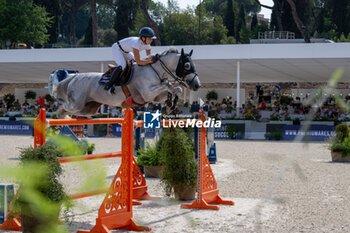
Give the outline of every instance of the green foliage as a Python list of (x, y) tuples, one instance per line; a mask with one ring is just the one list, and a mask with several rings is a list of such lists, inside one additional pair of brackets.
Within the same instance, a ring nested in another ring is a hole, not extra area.
[(342, 141), (346, 140), (344, 139), (349, 137), (349, 131), (350, 133), (349, 126), (345, 124), (340, 124), (338, 125), (337, 125), (335, 130), (337, 142), (344, 142)]
[(270, 118), (270, 121), (280, 121), (281, 119), (281, 117), (280, 116), (276, 116), (272, 115)]
[(280, 105), (284, 106), (289, 105), (292, 100), (293, 102), (293, 98), (289, 96), (285, 96), (284, 95), (280, 96)]
[(163, 165), (162, 159), (158, 148), (159, 148), (159, 140), (155, 146), (151, 146), (147, 141), (146, 148), (144, 149), (140, 149), (136, 151), (139, 153), (139, 155), (137, 158), (137, 164), (144, 166), (158, 166)]
[[(241, 35), (241, 31), (245, 36), (246, 20), (246, 15), (245, 10), (243, 4), (241, 4), (240, 7), (239, 11), (238, 22), (236, 30), (236, 38), (237, 42), (242, 43), (246, 43), (247, 38), (242, 38)], [(248, 36), (250, 36), (249, 34)]]
[[(21, 184), (21, 186), (16, 197), (13, 208), (13, 215), (20, 215), (30, 217), (31, 220), (36, 220), (36, 225), (33, 226), (37, 229), (29, 229), (23, 228), (24, 232), (28, 232), (31, 230), (36, 230), (29, 232), (43, 233), (49, 232), (56, 233), (68, 232), (63, 227), (58, 225), (58, 215), (63, 203), (68, 209), (70, 206), (70, 202), (65, 199), (65, 194), (61, 192), (61, 185), (54, 180), (50, 180), (49, 175), (53, 173), (50, 169), (51, 158), (44, 161), (40, 161), (33, 157), (33, 160), (31, 159), (21, 162), (21, 167), (2, 164), (0, 170), (0, 177), (7, 177), (13, 179)], [(48, 194), (55, 199), (63, 199), (60, 201), (52, 200), (46, 195)], [(23, 150), (31, 150), (29, 148)], [(26, 227), (23, 224), (22, 227)]]
[(251, 34), (250, 30), (246, 27), (243, 27), (239, 33), (240, 37), (240, 43), (243, 44), (249, 44), (250, 42)]
[(97, 11), (98, 25), (99, 29), (105, 30), (114, 28), (113, 27), (114, 20), (116, 13), (115, 15), (115, 11), (106, 5), (104, 4), (97, 4), (96, 11)]
[(234, 110), (235, 109), (231, 106), (227, 106), (225, 110), (226, 113), (232, 113)]
[(255, 120), (254, 116), (252, 114), (248, 114), (244, 116), (244, 120)]
[(63, 151), (59, 149), (56, 145), (45, 144), (41, 147), (34, 148), (32, 147), (22, 149), (20, 153), (20, 157), (21, 165), (24, 166), (29, 163), (38, 162), (45, 164), (48, 168), (45, 175), (46, 179), (42, 180), (36, 184), (36, 188), (47, 197), (51, 200), (57, 202), (63, 201), (66, 197), (64, 192), (63, 187), (58, 180), (59, 175), (61, 175), (62, 171), (60, 164), (56, 158), (63, 156)]
[(188, 188), (193, 186), (196, 184), (197, 176), (197, 165), (196, 161), (194, 157), (193, 145), (191, 144), (186, 136), (186, 133), (182, 129), (178, 128), (167, 128), (163, 131), (160, 153), (163, 159), (164, 163), (164, 167), (161, 172), (162, 176), (162, 184), (167, 194), (170, 195), (173, 187), (179, 187), (184, 186)]
[(88, 23), (88, 25), (86, 29), (84, 38), (83, 45), (88, 46), (92, 46), (93, 42), (92, 33), (92, 17), (90, 17)]
[(349, 155), (350, 153), (350, 137), (346, 138), (342, 141), (337, 142), (332, 145), (331, 146), (331, 152), (340, 152), (342, 153), (342, 157), (345, 157)]
[(94, 143), (90, 143), (85, 139), (83, 139), (78, 142), (73, 142), (76, 143), (79, 148), (81, 152), (81, 155), (89, 154), (93, 154), (92, 153), (95, 149), (95, 145)]
[(229, 124), (226, 128), (226, 132), (227, 132), (229, 137), (232, 139), (234, 139), (236, 136), (236, 130), (234, 126), (230, 125)]
[(237, 43), (235, 38), (232, 36), (227, 37), (225, 36), (220, 42), (220, 44), (235, 44)]
[(59, 26), (61, 22), (62, 14), (62, 10), (60, 4), (60, 0), (34, 0), (34, 4), (38, 5), (42, 7), (47, 11), (48, 15), (51, 19), (51, 20), (47, 26), (47, 29), (49, 37), (48, 43), (51, 44), (57, 43), (57, 39), (59, 35)]
[[(223, 23), (222, 17), (218, 15), (214, 15), (214, 16), (205, 10), (204, 6), (197, 8), (194, 13), (192, 9), (187, 9), (182, 12), (172, 12), (164, 16), (164, 24), (161, 24), (159, 28), (162, 44), (173, 45), (180, 45), (207, 44), (219, 44), (222, 40), (226, 38), (227, 30)], [(198, 31), (200, 29), (200, 36)], [(199, 24), (200, 20), (200, 27), (199, 28)]]
[(280, 129), (279, 128), (275, 128), (272, 132), (269, 132), (265, 134), (265, 138), (267, 139), (271, 139), (280, 140), (282, 139), (282, 133)]
[(117, 33), (114, 29), (107, 29), (105, 30), (98, 30), (98, 35), (99, 45), (102, 46), (107, 47), (111, 46), (116, 42), (118, 38)]
[(11, 44), (11, 48), (14, 48), (16, 43), (21, 42), (28, 44), (28, 45), (41, 44), (45, 43), (48, 39), (47, 28), (51, 21), (47, 13), (44, 8), (33, 4), (33, 0), (19, 1), (21, 0), (1, 0), (0, 3), (0, 40), (3, 42), (9, 41)]
[(15, 96), (13, 94), (9, 93), (7, 94), (5, 94), (3, 98), (4, 102), (8, 105), (12, 105), (15, 101)]
[(207, 95), (206, 93), (206, 98), (208, 101), (213, 100), (217, 100), (218, 98), (218, 93), (214, 90), (210, 90), (212, 91), (208, 91)]
[(54, 99), (50, 94), (46, 94), (45, 96), (45, 100), (48, 102), (53, 102), (54, 100)]
[(235, 36), (235, 18), (232, 0), (227, 0), (227, 4), (225, 18), (225, 25), (228, 30), (227, 35), (228, 36)]
[(25, 99), (35, 99), (37, 94), (36, 93), (36, 92), (29, 90), (25, 92)]

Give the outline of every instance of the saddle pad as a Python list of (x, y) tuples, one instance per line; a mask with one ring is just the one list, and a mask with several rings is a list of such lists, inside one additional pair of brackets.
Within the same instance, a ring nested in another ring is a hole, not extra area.
[(134, 70), (134, 65), (132, 64), (131, 63), (130, 68), (127, 73), (125, 77), (125, 78), (121, 84), (122, 85), (128, 85), (130, 82), (133, 76)]
[(108, 73), (109, 74), (102, 75), (99, 81), (99, 84), (102, 85), (107, 84), (109, 81), (111, 77), (112, 76)]

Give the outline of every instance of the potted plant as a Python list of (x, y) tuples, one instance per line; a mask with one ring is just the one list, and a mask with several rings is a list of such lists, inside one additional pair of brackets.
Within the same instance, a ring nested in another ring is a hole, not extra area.
[(279, 128), (275, 128), (272, 132), (269, 132), (265, 134), (265, 138), (269, 140), (281, 140), (282, 138), (282, 133), (280, 129)]
[(214, 90), (209, 91), (206, 95), (206, 99), (209, 100), (207, 101), (214, 100), (216, 101), (218, 98), (218, 93)]
[(140, 149), (136, 151), (140, 154), (137, 158), (137, 164), (144, 167), (144, 172), (146, 177), (151, 177), (160, 178), (160, 175), (163, 165), (162, 159), (159, 152), (159, 145), (158, 147), (160, 141), (156, 142), (156, 146), (151, 146), (147, 141), (146, 148), (144, 149)]
[(36, 92), (32, 91), (33, 90), (29, 90), (25, 92), (25, 97), (26, 101), (28, 99), (35, 99), (36, 97)]
[[(63, 187), (58, 180), (59, 175), (62, 173), (62, 169), (56, 157), (62, 157), (62, 151), (57, 146), (50, 144), (45, 144), (41, 147), (35, 148), (31, 147), (23, 149), (20, 154), (20, 164), (24, 170), (33, 165), (40, 165), (42, 174), (39, 179), (33, 180), (30, 182), (27, 181), (23, 182), (19, 191), (18, 197), (15, 201), (15, 211), (19, 211), (21, 215), (21, 220), (23, 231), (25, 233), (36, 233), (43, 232), (43, 228), (47, 230), (57, 226), (61, 205), (67, 200), (67, 196), (64, 191)], [(37, 173), (37, 170), (30, 172), (33, 173)], [(29, 177), (34, 177), (30, 173)]]
[(334, 162), (350, 162), (350, 155), (349, 157), (350, 151), (350, 143), (349, 130), (349, 126), (345, 124), (338, 124), (335, 131), (336, 135), (335, 139), (333, 142), (330, 147), (332, 160)]
[(194, 159), (195, 154), (193, 149), (193, 145), (187, 135), (182, 129), (178, 128), (166, 128), (163, 133), (161, 142), (160, 147), (160, 154), (163, 159), (164, 165), (161, 174), (162, 179), (161, 181), (167, 195), (170, 196), (174, 192), (176, 198), (182, 200), (187, 200), (194, 199), (196, 191), (197, 171), (197, 164), (195, 158)]
[(10, 93), (6, 94), (5, 94), (3, 98), (3, 99), (7, 106), (7, 111), (11, 106), (12, 108), (12, 106), (15, 101), (15, 95), (14, 95)]
[(228, 135), (231, 139), (235, 139), (236, 137), (236, 130), (234, 126), (230, 125), (229, 124), (226, 128), (226, 131)]
[[(90, 143), (85, 139), (83, 139), (79, 141), (76, 141), (77, 145), (80, 150), (82, 155), (87, 154), (92, 154), (95, 149), (95, 145), (94, 143)], [(72, 141), (73, 143), (75, 142), (73, 141)], [(62, 149), (64, 149), (63, 147)]]

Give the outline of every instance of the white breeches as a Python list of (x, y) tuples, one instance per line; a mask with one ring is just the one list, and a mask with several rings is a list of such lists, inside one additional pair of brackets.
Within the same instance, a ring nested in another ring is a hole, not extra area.
[(129, 61), (134, 59), (134, 56), (132, 52), (126, 53), (120, 50), (119, 45), (115, 43), (112, 47), (112, 55), (113, 59), (116, 63), (118, 65), (122, 66), (123, 70), (125, 68), (127, 63), (125, 62), (129, 62)]

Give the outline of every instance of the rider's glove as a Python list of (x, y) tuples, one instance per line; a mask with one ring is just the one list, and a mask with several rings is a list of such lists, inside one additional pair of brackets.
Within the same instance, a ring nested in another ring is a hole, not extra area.
[(150, 62), (151, 64), (154, 63), (159, 60), (159, 54), (155, 54), (155, 55), (151, 57)]

